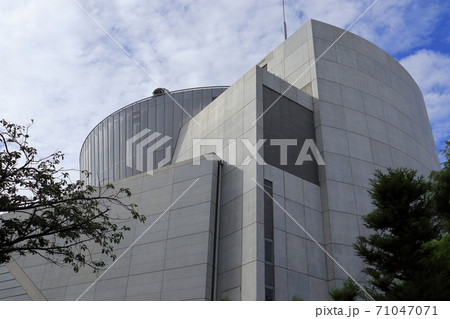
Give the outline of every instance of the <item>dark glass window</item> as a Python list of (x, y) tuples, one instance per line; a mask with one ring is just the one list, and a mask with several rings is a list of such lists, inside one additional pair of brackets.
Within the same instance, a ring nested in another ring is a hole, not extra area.
[(268, 181), (269, 180), (264, 180), (264, 191), (265, 189), (264, 198), (264, 232), (265, 238), (273, 239), (273, 202), (272, 198), (273, 194), (272, 186), (272, 182)]
[(265, 289), (265, 300), (268, 301), (272, 301), (276, 300), (274, 298), (274, 288), (269, 286), (266, 286)]
[(265, 241), (265, 261), (273, 264), (273, 241), (269, 239), (266, 238)]
[(274, 259), (273, 226), (273, 186), (272, 182), (268, 180), (264, 180), (264, 236), (265, 240), (264, 244), (265, 248), (265, 274), (266, 296), (266, 300), (274, 300), (274, 289), (275, 285), (274, 266)]

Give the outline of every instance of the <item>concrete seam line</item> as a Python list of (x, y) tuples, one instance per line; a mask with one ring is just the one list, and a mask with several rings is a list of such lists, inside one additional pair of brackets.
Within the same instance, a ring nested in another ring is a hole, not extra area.
[(284, 207), (283, 207), (262, 187), (253, 177), (252, 179), (257, 185), (260, 188), (264, 191), (264, 193), (268, 195), (273, 201), (275, 203), (283, 210), (285, 214), (293, 220), (306, 234), (327, 256), (345, 272), (359, 287), (372, 301), (375, 301), (375, 299), (356, 281), (339, 263), (331, 254), (326, 251), (326, 250), (312, 235), (302, 226), (286, 211)]
[(130, 244), (120, 256), (116, 259), (114, 261), (96, 280), (89, 285), (89, 287), (75, 300), (77, 301), (92, 287), (97, 283), (99, 279), (101, 279), (104, 274), (119, 260), (120, 260), (123, 255), (137, 243), (144, 234), (146, 234), (149, 229), (157, 223), (159, 219), (163, 217), (170, 209), (190, 188), (201, 178), (197, 178), (187, 189), (182, 192), (182, 194), (177, 197), (175, 201), (173, 201), (167, 209), (147, 228)]
[(46, 301), (47, 299), (42, 293), (39, 289), (24, 271), (17, 263), (12, 257), (9, 262), (5, 264), (6, 267), (24, 290), (33, 301)]
[(350, 28), (357, 22), (361, 19), (361, 17), (367, 13), (369, 9), (371, 9), (378, 0), (376, 0), (367, 8), (351, 23), (349, 27), (347, 27), (341, 35), (324, 51), (308, 68), (291, 84), (289, 86), (268, 108), (251, 124), (255, 125), (256, 122), (268, 112), (281, 97), (285, 96), (285, 93), (294, 86), (294, 85), (306, 72), (310, 70), (312, 66), (313, 66), (327, 53), (329, 49), (335, 45), (337, 41), (339, 41), (343, 35), (347, 33)]

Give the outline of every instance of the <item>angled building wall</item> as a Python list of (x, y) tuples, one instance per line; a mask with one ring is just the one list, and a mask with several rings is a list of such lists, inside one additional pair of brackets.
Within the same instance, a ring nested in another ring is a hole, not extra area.
[[(38, 255), (16, 258), (18, 265), (47, 300), (117, 300), (211, 300), (214, 253), (214, 229), (218, 160), (203, 160), (199, 166), (193, 166), (191, 161), (166, 167), (149, 175), (145, 173), (116, 182), (117, 187), (129, 188), (133, 195), (128, 201), (138, 204), (140, 213), (147, 217), (147, 222), (143, 224), (134, 220), (125, 223), (132, 229), (124, 233), (125, 239), (115, 248), (115, 255), (120, 256), (139, 236), (139, 239), (101, 278), (88, 267), (82, 268), (77, 274), (69, 267), (62, 267), (49, 263)], [(0, 299), (27, 300), (33, 299), (26, 292), (14, 278), (13, 274), (0, 267)], [(94, 259), (102, 259), (100, 251), (94, 244), (90, 246)], [(117, 207), (112, 209), (111, 214), (123, 214), (123, 209)], [(108, 266), (112, 261), (108, 258), (104, 260)], [(91, 287), (92, 282), (97, 282)], [(188, 189), (187, 193), (180, 197)]]

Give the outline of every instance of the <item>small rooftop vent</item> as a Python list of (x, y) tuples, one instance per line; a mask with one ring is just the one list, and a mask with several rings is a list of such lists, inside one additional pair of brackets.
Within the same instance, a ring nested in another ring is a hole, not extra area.
[(157, 88), (153, 91), (153, 95), (159, 95), (164, 94), (169, 91), (163, 88)]

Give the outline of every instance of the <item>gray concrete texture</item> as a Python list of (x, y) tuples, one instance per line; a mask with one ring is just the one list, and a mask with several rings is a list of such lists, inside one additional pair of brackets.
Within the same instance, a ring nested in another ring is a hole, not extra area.
[[(96, 284), (85, 293), (80, 300), (211, 300), (211, 277), (213, 257), (213, 226), (214, 222), (217, 180), (217, 162), (203, 159), (199, 166), (193, 166), (191, 161), (169, 166), (154, 172), (154, 176), (143, 174), (116, 182), (116, 187), (128, 187), (133, 194), (130, 201), (136, 203), (140, 212), (147, 216), (147, 222), (143, 224), (133, 221), (129, 224), (133, 230), (124, 233), (125, 239), (116, 247), (115, 254), (119, 256), (142, 234), (147, 231), (101, 278), (90, 269), (85, 267), (78, 273), (73, 272), (70, 268), (57, 266), (49, 263), (38, 256), (17, 257), (17, 263), (48, 300), (75, 300), (97, 279)], [(29, 299), (28, 295), (3, 265), (0, 269), (0, 299), (12, 298), (16, 300)], [(173, 205), (153, 227), (147, 228), (196, 180), (195, 184)], [(112, 264), (111, 260), (105, 259), (107, 265)], [(94, 255), (96, 259), (102, 256)]]
[[(360, 218), (371, 210), (370, 198), (367, 193), (369, 186), (368, 180), (376, 169), (403, 166), (417, 169), (419, 173), (426, 175), (433, 169), (439, 168), (436, 150), (423, 98), (419, 88), (407, 71), (396, 61), (378, 47), (354, 34), (324, 23), (311, 20), (264, 59), (259, 65), (266, 65), (267, 70), (299, 88), (311, 94), (314, 100), (314, 113), (317, 142), (326, 163), (326, 167), (319, 167), (320, 188), (325, 242), (328, 252), (361, 281), (366, 281), (360, 273), (361, 263), (350, 248), (357, 235), (366, 233)], [(348, 276), (328, 258), (328, 289), (334, 288), (336, 284)]]

